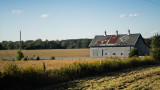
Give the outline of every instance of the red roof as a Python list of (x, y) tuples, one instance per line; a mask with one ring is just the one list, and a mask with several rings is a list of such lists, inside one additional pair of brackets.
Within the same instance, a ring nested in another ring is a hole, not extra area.
[(119, 36), (120, 35), (113, 35), (107, 38), (102, 41), (98, 41), (97, 40), (96, 45), (105, 44), (115, 44)]
[(112, 35), (110, 39), (109, 40), (108, 44), (114, 44), (117, 40), (119, 36), (117, 35)]

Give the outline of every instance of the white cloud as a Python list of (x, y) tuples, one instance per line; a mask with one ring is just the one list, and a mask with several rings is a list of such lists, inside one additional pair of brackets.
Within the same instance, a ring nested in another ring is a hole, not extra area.
[(129, 16), (126, 14), (122, 14), (121, 13), (120, 18), (124, 18)]
[(142, 14), (138, 14), (134, 13), (136, 14), (127, 14), (129, 15), (125, 14), (121, 14), (119, 17), (121, 18), (132, 17), (142, 16)]
[(156, 30), (153, 31), (149, 33), (151, 34), (155, 34), (159, 32)]
[(48, 14), (44, 14), (39, 17), (43, 18), (47, 18), (48, 16)]
[(142, 14), (138, 14), (134, 13), (136, 14), (131, 14), (128, 16), (133, 17), (142, 16)]
[(23, 10), (12, 10), (12, 14), (19, 14), (23, 13)]

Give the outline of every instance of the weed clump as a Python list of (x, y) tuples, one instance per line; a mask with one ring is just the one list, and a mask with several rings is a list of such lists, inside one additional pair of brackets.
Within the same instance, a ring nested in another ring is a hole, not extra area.
[(55, 57), (53, 56), (52, 55), (51, 60), (55, 60)]
[(4, 76), (9, 76), (7, 77), (14, 76), (12, 77), (19, 75), (17, 74), (21, 71), (20, 70), (16, 64), (14, 64), (10, 63), (12, 64), (6, 64), (3, 69), (3, 72)]

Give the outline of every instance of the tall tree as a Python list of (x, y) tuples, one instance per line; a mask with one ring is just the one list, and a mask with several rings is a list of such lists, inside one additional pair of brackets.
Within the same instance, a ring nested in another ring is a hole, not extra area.
[(152, 59), (159, 60), (160, 60), (160, 35), (156, 34), (153, 38), (151, 45), (152, 49), (151, 52), (151, 56), (154, 58)]

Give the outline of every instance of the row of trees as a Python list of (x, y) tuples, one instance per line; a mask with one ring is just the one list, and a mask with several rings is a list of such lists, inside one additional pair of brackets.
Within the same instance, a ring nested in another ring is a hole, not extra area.
[[(32, 40), (22, 41), (21, 44), (22, 42), (21, 48), (22, 46), (22, 49), (30, 50), (31, 49), (66, 49), (70, 48), (68, 49), (77, 48), (88, 48), (88, 46), (91, 41), (91, 39), (77, 39), (67, 40), (57, 41), (59, 40), (53, 41), (49, 41), (47, 40), (43, 41), (40, 39), (38, 39), (34, 41)], [(0, 50), (5, 49), (19, 49), (19, 41), (14, 42), (12, 41), (4, 41), (0, 42)]]

